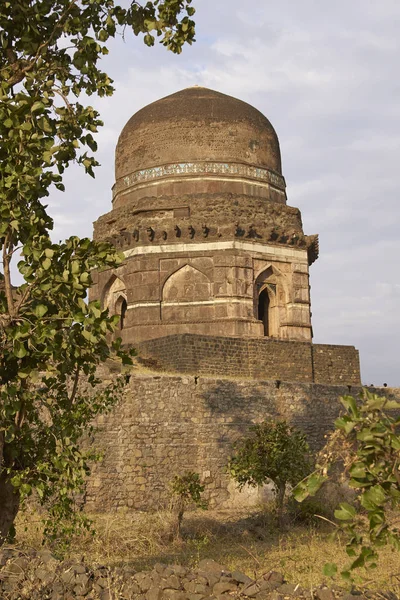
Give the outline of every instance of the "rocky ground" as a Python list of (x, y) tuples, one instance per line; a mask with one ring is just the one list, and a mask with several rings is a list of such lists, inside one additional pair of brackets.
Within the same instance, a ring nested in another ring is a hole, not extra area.
[(275, 571), (266, 572), (255, 581), (240, 571), (231, 572), (211, 559), (201, 560), (196, 568), (192, 569), (176, 565), (157, 564), (151, 571), (135, 572), (128, 567), (112, 568), (102, 566), (92, 569), (81, 563), (69, 561), (59, 561), (48, 551), (36, 551), (24, 552), (5, 547), (0, 553), (0, 598), (6, 600), (167, 600), (228, 600), (232, 599), (253, 600), (284, 600), (294, 598), (301, 599), (332, 600), (339, 598), (346, 600), (380, 599), (399, 600), (396, 594), (380, 592), (352, 592), (324, 587), (306, 590), (295, 584), (286, 582), (281, 574)]

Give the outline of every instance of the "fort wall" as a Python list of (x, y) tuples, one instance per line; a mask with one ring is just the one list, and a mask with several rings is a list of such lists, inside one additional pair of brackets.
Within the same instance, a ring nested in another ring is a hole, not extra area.
[[(169, 483), (175, 475), (191, 470), (199, 473), (204, 483), (211, 507), (225, 507), (249, 503), (245, 492), (240, 493), (226, 473), (226, 466), (235, 441), (248, 433), (250, 426), (267, 418), (284, 419), (304, 431), (313, 449), (317, 450), (323, 446), (326, 433), (333, 427), (333, 422), (341, 410), (339, 396), (349, 393), (349, 387), (306, 383), (295, 383), (258, 380), (226, 379), (206, 377), (155, 375), (133, 375), (126, 389), (125, 397), (112, 412), (98, 419), (99, 430), (92, 443), (104, 452), (104, 461), (95, 464), (87, 485), (86, 506), (88, 510), (109, 511), (128, 508), (150, 510), (168, 506), (171, 498)], [(387, 388), (379, 392), (400, 399), (400, 391)], [(361, 388), (351, 387), (351, 394), (357, 394)]]

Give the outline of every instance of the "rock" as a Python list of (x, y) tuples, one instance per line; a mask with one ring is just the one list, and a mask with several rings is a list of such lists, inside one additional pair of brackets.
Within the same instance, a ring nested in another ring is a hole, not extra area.
[(260, 590), (260, 586), (256, 583), (251, 583), (243, 588), (242, 590), (242, 594), (247, 596), (250, 597), (255, 597), (258, 593)]
[(201, 594), (191, 593), (187, 593), (187, 599), (190, 600), (201, 600), (206, 597), (205, 596)]
[(285, 596), (290, 596), (297, 597), (302, 595), (303, 593), (303, 589), (298, 585), (285, 583), (278, 588), (277, 587), (277, 592), (284, 595)]
[[(152, 587), (146, 592), (145, 596), (146, 600), (160, 600), (162, 595), (162, 590), (158, 587)], [(124, 587), (124, 591), (125, 593), (125, 589)]]
[(141, 592), (145, 593), (146, 592), (152, 587), (152, 583), (153, 583), (152, 579), (149, 573), (147, 572), (138, 572), (140, 573), (136, 573), (135, 578), (140, 588)]
[(237, 586), (235, 583), (231, 583), (222, 581), (220, 582), (215, 584), (213, 588), (213, 593), (215, 596), (223, 594), (229, 592), (237, 590)]
[(60, 577), (61, 581), (67, 585), (71, 584), (75, 579), (75, 577), (74, 573), (70, 570), (63, 572)]
[(262, 579), (257, 582), (257, 583), (261, 592), (270, 592), (280, 588), (281, 584), (279, 582), (273, 581), (267, 581), (263, 579)]
[(247, 585), (254, 583), (254, 580), (249, 577), (243, 573), (239, 571), (234, 571), (231, 576), (234, 581)]
[(72, 569), (75, 574), (82, 574), (86, 573), (87, 570), (85, 566), (81, 564), (75, 564), (71, 566), (71, 571)]
[(204, 578), (204, 583), (208, 584), (211, 588), (221, 579), (221, 575), (216, 573), (204, 571), (198, 571), (198, 576), (195, 581), (200, 581)]
[(278, 572), (274, 571), (270, 571), (267, 575), (264, 576), (264, 579), (272, 583), (279, 583), (281, 586), (284, 582), (284, 579), (282, 574)]
[(123, 584), (122, 590), (123, 594), (129, 597), (134, 596), (132, 595), (138, 596), (141, 592), (140, 588), (138, 585), (134, 580), (130, 579)]
[(181, 580), (176, 575), (172, 574), (165, 580), (162, 584), (163, 589), (168, 588), (178, 590), (180, 590), (182, 586), (181, 585)]
[(28, 564), (28, 560), (22, 557), (20, 557), (13, 560), (6, 565), (4, 571), (6, 575), (17, 576), (15, 577), (21, 578), (23, 577), (27, 568)]
[(112, 600), (112, 596), (109, 590), (102, 590), (102, 591), (99, 595), (100, 600)]
[(107, 579), (104, 577), (99, 577), (95, 579), (96, 583), (96, 585), (103, 589), (107, 587), (108, 583), (108, 579)]
[(164, 572), (167, 567), (167, 565), (162, 563), (156, 563), (153, 568), (153, 572), (154, 571), (161, 575), (164, 575)]
[(220, 574), (226, 572), (224, 573), (228, 573), (228, 570), (223, 566), (219, 564), (215, 561), (212, 559), (204, 559), (199, 562), (198, 569), (200, 571), (207, 571)]
[(327, 588), (323, 588), (321, 589), (317, 589), (315, 592), (315, 597), (319, 600), (335, 600), (335, 596), (331, 590)]
[(186, 595), (183, 591), (174, 589), (164, 589), (162, 593), (162, 598), (165, 600), (187, 600)]
[(212, 593), (210, 587), (202, 583), (198, 583), (195, 579), (195, 581), (184, 581), (183, 584), (184, 588), (187, 592), (192, 594), (204, 596), (208, 596)]
[(43, 564), (47, 564), (51, 562), (51, 561), (55, 561), (56, 559), (52, 553), (48, 550), (42, 550), (37, 553), (38, 558), (40, 558), (40, 559)]
[(78, 574), (75, 578), (75, 583), (79, 585), (87, 585), (90, 580), (90, 576), (85, 573), (80, 573), (82, 574)]
[(186, 576), (187, 572), (187, 569), (184, 567), (180, 565), (173, 565), (172, 568), (174, 572), (174, 574), (180, 577), (182, 577)]
[(270, 600), (284, 600), (284, 596), (281, 594), (276, 590), (272, 592), (270, 596)]

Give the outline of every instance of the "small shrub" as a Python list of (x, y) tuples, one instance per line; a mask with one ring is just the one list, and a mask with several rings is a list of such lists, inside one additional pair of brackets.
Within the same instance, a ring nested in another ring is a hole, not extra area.
[(194, 472), (189, 472), (182, 476), (175, 475), (171, 483), (172, 492), (174, 496), (173, 506), (176, 513), (176, 537), (181, 538), (181, 529), (184, 513), (190, 504), (194, 504), (195, 506), (204, 510), (209, 506), (202, 496), (206, 485), (201, 484), (199, 474)]
[(272, 480), (274, 487), (278, 525), (282, 525), (284, 503), (287, 485), (295, 485), (310, 473), (311, 467), (309, 456), (309, 447), (304, 434), (285, 422), (269, 420), (250, 428), (250, 436), (238, 442), (235, 447), (236, 452), (229, 462), (228, 468), (231, 475), (237, 482), (240, 489), (246, 484), (253, 486), (260, 486)]

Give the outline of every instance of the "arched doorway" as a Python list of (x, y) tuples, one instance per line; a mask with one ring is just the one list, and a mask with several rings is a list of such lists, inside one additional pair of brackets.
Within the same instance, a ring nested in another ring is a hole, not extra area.
[(126, 299), (122, 296), (119, 296), (119, 297), (115, 304), (115, 314), (119, 315), (120, 317), (120, 322), (119, 324), (121, 331), (124, 327), (126, 317), (127, 307), (127, 303)]
[(120, 329), (122, 330), (124, 327), (125, 319), (127, 308), (127, 303), (126, 299), (123, 299), (121, 303), (120, 314)]
[(270, 299), (269, 294), (267, 288), (265, 288), (259, 293), (258, 304), (258, 319), (263, 322), (264, 330), (264, 336), (270, 336)]

